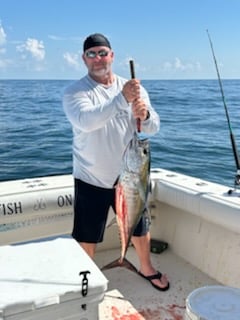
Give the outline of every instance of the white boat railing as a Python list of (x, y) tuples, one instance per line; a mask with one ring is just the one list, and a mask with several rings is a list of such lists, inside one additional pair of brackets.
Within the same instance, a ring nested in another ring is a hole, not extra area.
[(156, 169), (152, 174), (152, 180), (155, 181), (155, 191), (154, 198), (159, 201), (197, 216), (205, 220), (221, 226), (234, 232), (240, 233), (240, 191), (236, 191), (229, 194), (229, 187), (188, 176), (160, 169)]
[[(47, 236), (70, 233), (72, 228), (73, 218), (73, 179), (72, 175), (60, 175), (58, 176), (53, 176), (2, 182), (0, 182), (0, 245), (5, 244), (36, 239)], [(221, 226), (233, 232), (240, 233), (240, 198), (239, 193), (228, 194), (228, 187), (161, 169), (153, 169), (151, 173), (152, 188), (152, 192), (149, 198), (151, 202), (157, 201), (197, 216), (204, 220), (208, 221)]]
[(73, 179), (71, 175), (59, 175), (39, 178), (10, 181), (0, 183), (0, 245), (25, 241), (56, 235), (69, 233), (71, 231), (73, 219)]

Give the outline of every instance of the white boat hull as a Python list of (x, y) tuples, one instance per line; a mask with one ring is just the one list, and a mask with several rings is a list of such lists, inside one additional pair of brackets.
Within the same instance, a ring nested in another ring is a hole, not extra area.
[[(240, 254), (240, 193), (236, 192), (229, 195), (227, 187), (161, 169), (155, 169), (151, 171), (152, 193), (149, 199), (152, 219), (151, 232), (153, 238), (167, 241), (173, 252), (218, 281), (226, 285), (236, 285), (240, 287), (240, 260), (235, 258)], [(3, 182), (0, 183), (0, 212), (1, 230), (0, 245), (28, 241), (36, 239), (71, 233), (73, 218), (73, 179), (71, 175), (55, 176)], [(117, 225), (106, 229), (104, 242), (99, 246), (99, 251), (119, 247), (119, 239), (117, 235)], [(109, 221), (114, 213), (110, 212)]]

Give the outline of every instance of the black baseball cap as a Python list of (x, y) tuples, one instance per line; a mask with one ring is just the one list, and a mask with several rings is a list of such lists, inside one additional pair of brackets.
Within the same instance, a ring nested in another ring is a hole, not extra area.
[(92, 47), (100, 46), (104, 46), (110, 48), (111, 50), (111, 46), (109, 41), (104, 35), (99, 33), (95, 33), (88, 36), (85, 40), (83, 46), (83, 50), (84, 52), (88, 49)]

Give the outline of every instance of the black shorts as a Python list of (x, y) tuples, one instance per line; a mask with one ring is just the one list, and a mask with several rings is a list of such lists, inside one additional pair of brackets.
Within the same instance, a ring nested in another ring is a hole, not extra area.
[[(72, 235), (75, 240), (79, 242), (98, 243), (103, 241), (104, 232), (106, 224), (109, 209), (112, 205), (112, 207), (115, 212), (115, 188), (111, 189), (102, 188), (91, 185), (82, 181), (76, 178), (74, 181), (75, 190), (74, 211), (74, 221)], [(144, 214), (136, 227), (133, 236), (142, 236), (146, 234), (149, 230), (149, 220)]]

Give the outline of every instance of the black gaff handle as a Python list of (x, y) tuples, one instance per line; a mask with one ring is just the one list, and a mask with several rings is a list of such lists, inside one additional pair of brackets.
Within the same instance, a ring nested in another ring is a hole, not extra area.
[[(129, 62), (130, 65), (130, 69), (131, 79), (135, 79), (135, 73), (134, 62), (135, 61), (131, 60)], [(137, 128), (137, 132), (141, 132), (141, 121), (138, 117), (138, 119), (136, 119)]]

